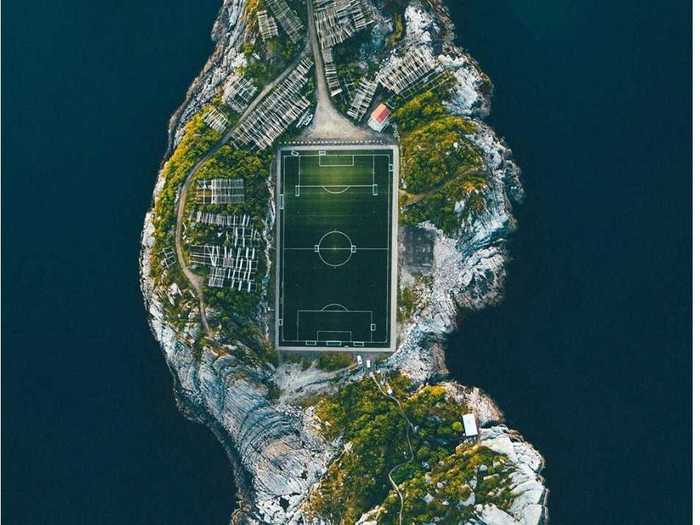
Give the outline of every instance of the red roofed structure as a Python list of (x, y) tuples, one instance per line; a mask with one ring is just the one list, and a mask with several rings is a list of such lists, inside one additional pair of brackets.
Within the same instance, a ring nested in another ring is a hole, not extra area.
[(390, 111), (388, 107), (384, 103), (380, 103), (375, 109), (372, 113), (369, 119), (368, 123), (369, 127), (376, 131), (381, 132), (385, 128), (389, 121)]

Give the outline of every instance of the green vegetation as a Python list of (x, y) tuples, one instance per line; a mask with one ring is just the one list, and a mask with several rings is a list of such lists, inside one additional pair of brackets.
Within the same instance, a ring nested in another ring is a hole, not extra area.
[(484, 206), (483, 191), (487, 186), (487, 174), (482, 154), (469, 138), (477, 131), (475, 124), (465, 117), (450, 115), (443, 104), (444, 100), (450, 96), (455, 84), (455, 77), (450, 77), (443, 83), (419, 94), (399, 106), (395, 111), (392, 118), (399, 132), (402, 144), (402, 186), (405, 191), (400, 195), (400, 216), (402, 222), (415, 225), (428, 220), (447, 233), (451, 233), (458, 228), (462, 213), (483, 211)]
[[(303, 45), (303, 40), (295, 44), (280, 27), (278, 36), (265, 42), (260, 35), (257, 20), (257, 13), (267, 7), (262, 0), (246, 0), (244, 7), (244, 14), (246, 23), (245, 30), (250, 36), (241, 47), (247, 62), (240, 73), (251, 79), (257, 87), (261, 88), (270, 82), (284, 70), (300, 52)], [(305, 23), (305, 4), (301, 2), (289, 2), (291, 7), (300, 15), (300, 19)], [(268, 15), (272, 16), (271, 10), (267, 9)]]
[[(467, 137), (476, 130), (472, 122), (462, 117), (446, 115), (434, 104), (421, 105), (422, 96), (431, 99), (432, 95), (426, 93), (405, 105), (399, 112), (399, 126), (406, 130), (401, 135), (403, 148), (402, 163), (402, 184), (409, 195), (402, 198), (401, 219), (408, 224), (416, 224), (428, 220), (448, 233), (454, 231), (459, 225), (458, 203), (464, 202), (464, 210), (482, 211), (483, 207), (482, 192), (488, 185), (482, 155)], [(425, 124), (419, 124), (426, 119), (431, 119)]]
[(398, 305), (399, 309), (398, 316), (398, 320), (401, 322), (407, 321), (413, 314), (416, 311), (418, 298), (415, 287), (404, 287), (400, 289), (398, 297)]
[(161, 265), (161, 253), (166, 248), (175, 252), (174, 232), (176, 223), (176, 200), (177, 194), (189, 171), (196, 163), (202, 157), (220, 140), (221, 134), (207, 126), (203, 120), (203, 114), (208, 110), (205, 108), (192, 118), (184, 128), (184, 135), (171, 156), (165, 163), (161, 175), (165, 180), (163, 188), (159, 193), (154, 206), (153, 219), (155, 230), (155, 242), (151, 256), (151, 276), (157, 284), (176, 282), (183, 288), (187, 283), (180, 271), (178, 265), (173, 265), (166, 273)]
[[(333, 523), (347, 524), (354, 523), (361, 514), (386, 501), (387, 509), (382, 519), (384, 523), (396, 523), (388, 473), (394, 466), (405, 463), (409, 457), (408, 446), (405, 438), (406, 424), (396, 403), (383, 395), (370, 378), (346, 386), (334, 395), (323, 398), (316, 406), (316, 413), (323, 423), (325, 437), (332, 440), (342, 435), (347, 447), (331, 466), (309, 500), (309, 510)], [(457, 467), (465, 469), (467, 478), (474, 476), (473, 469), (482, 464), (488, 464), (487, 452), (476, 454), (477, 449), (455, 449), (462, 441), (461, 414), (467, 409), (448, 397), (444, 388), (440, 386), (427, 386), (411, 393), (408, 379), (397, 373), (387, 378), (394, 394), (401, 402), (407, 416), (416, 429), (410, 436), (417, 456), (415, 460), (396, 469), (393, 474), (394, 479), (411, 491), (412, 497), (419, 498), (420, 481), (428, 472), (440, 479)], [(465, 492), (450, 485), (444, 489), (455, 501)], [(465, 453), (473, 457), (470, 463), (465, 460)], [(404, 523), (415, 522), (404, 515)], [(417, 512), (420, 508), (417, 501), (414, 505)]]
[(448, 182), (438, 190), (429, 192), (420, 196), (413, 202), (401, 210), (401, 220), (408, 224), (416, 225), (428, 220), (447, 233), (453, 232), (459, 227), (460, 215), (457, 211), (458, 202), (464, 202), (464, 211), (480, 212), (485, 208), (482, 192), (487, 186), (487, 179), (485, 175), (477, 174), (468, 176), (454, 179)]
[(253, 31), (257, 29), (257, 20), (256, 16), (258, 11), (265, 8), (263, 0), (245, 0), (243, 8), (247, 31)]
[[(427, 472), (419, 473), (399, 486), (404, 498), (403, 523), (416, 524), (441, 523), (463, 523), (473, 517), (473, 503), (493, 504), (500, 508), (509, 508), (513, 498), (510, 489), (509, 475), (513, 470), (505, 457), (479, 445), (473, 446), (466, 443), (459, 445), (453, 454), (436, 463), (434, 467)], [(385, 499), (378, 521), (381, 525), (397, 524), (400, 507), (400, 498), (393, 492)], [(476, 486), (473, 490), (469, 483), (476, 480)]]
[(273, 80), (289, 65), (300, 50), (299, 43), (295, 44), (285, 36), (281, 35), (275, 39), (264, 43), (261, 37), (254, 44), (248, 43), (244, 44), (243, 51), (248, 63), (242, 67), (240, 74), (250, 79), (258, 88), (262, 88)]
[(407, 191), (416, 194), (436, 189), (445, 184), (447, 180), (473, 175), (482, 169), (483, 163), (480, 153), (465, 136), (475, 132), (475, 126), (469, 121), (463, 118), (454, 116), (443, 116), (415, 129), (402, 136), (403, 153), (402, 164), (403, 182)]
[(325, 371), (334, 371), (351, 366), (354, 362), (352, 354), (343, 352), (327, 352), (313, 353), (291, 352), (285, 352), (282, 354), (285, 362), (300, 364), (302, 370), (306, 370), (316, 363), (318, 368)]
[(404, 36), (403, 11), (397, 11), (393, 13), (392, 17), (394, 29), (392, 33), (387, 36), (386, 41), (386, 46), (390, 48), (395, 46)]
[[(310, 499), (310, 510), (333, 523), (347, 524), (354, 523), (362, 513), (383, 501), (390, 488), (387, 475), (392, 466), (405, 460), (406, 445), (395, 438), (405, 432), (405, 424), (394, 402), (384, 397), (369, 378), (342, 388), (335, 396), (324, 398), (316, 407), (316, 413), (325, 424), (325, 436), (330, 440), (342, 435), (352, 448), (350, 452), (345, 452), (332, 464)], [(396, 376), (391, 383), (395, 391), (401, 391), (401, 397), (406, 398), (407, 379)]]
[(443, 104), (444, 94), (441, 90), (428, 90), (414, 97), (399, 107), (394, 113), (392, 118), (401, 134), (404, 134), (416, 128), (429, 123), (430, 121), (448, 114)]
[(352, 354), (341, 352), (325, 352), (319, 357), (318, 368), (325, 371), (334, 371), (351, 366), (354, 362)]
[(227, 129), (231, 129), (238, 120), (240, 114), (236, 111), (232, 109), (229, 105), (224, 102), (221, 94), (213, 97), (210, 103), (213, 106), (220, 112), (226, 116), (228, 120), (228, 125)]
[[(242, 216), (247, 213), (252, 219), (251, 225), (261, 232), (264, 230), (270, 196), (267, 186), (271, 153), (253, 153), (235, 148), (227, 144), (217, 150), (215, 154), (202, 165), (193, 177), (193, 182), (187, 197), (185, 217), (189, 217), (197, 210)], [(254, 325), (248, 325), (246, 320), (253, 317), (264, 293), (263, 278), (267, 270), (265, 257), (259, 257), (256, 283), (257, 289), (256, 293), (240, 292), (229, 287), (219, 288), (205, 288), (204, 295), (206, 304), (216, 308), (220, 313), (219, 321), (225, 326), (234, 321), (235, 336), (240, 336), (242, 331), (247, 331), (250, 337), (256, 336)], [(218, 205), (211, 204), (205, 205), (197, 204), (196, 181), (214, 178), (240, 178), (244, 180), (245, 188), (245, 199), (243, 203)], [(184, 248), (194, 245), (212, 244), (225, 245), (230, 241), (221, 236), (221, 228), (216, 226), (197, 224), (189, 222), (187, 226), (187, 241)], [(203, 276), (208, 275), (208, 269), (203, 267), (193, 267), (193, 271)]]
[(309, 354), (296, 352), (286, 352), (281, 355), (284, 362), (295, 363), (300, 364), (302, 370), (307, 370), (313, 363), (313, 358)]

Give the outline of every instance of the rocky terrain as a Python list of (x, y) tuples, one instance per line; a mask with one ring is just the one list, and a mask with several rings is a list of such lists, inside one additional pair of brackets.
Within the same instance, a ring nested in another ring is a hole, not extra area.
[[(317, 364), (263, 358), (251, 344), (214, 328), (213, 334), (203, 334), (197, 295), (184, 284), (157, 279), (156, 209), (147, 213), (142, 237), (141, 284), (150, 323), (172, 375), (177, 403), (187, 416), (208, 426), (226, 449), (235, 473), (238, 505), (231, 518), (234, 523), (331, 523), (335, 522), (312, 504), (317, 494), (322, 494), (331, 472), (346, 475), (338, 466), (351, 445), (349, 435), (329, 435), (319, 401), (330, 403), (352, 386), (372, 379), (382, 392), (383, 379), (398, 374), (408, 381), (399, 409), (437, 386), (441, 402), (475, 415), (480, 427), (479, 443), (459, 443), (448, 456), (426, 468), (426, 479), (437, 476), (445, 461), (470, 473), (463, 487), (461, 523), (538, 525), (547, 521), (547, 491), (540, 473), (545, 463), (540, 454), (515, 431), (509, 428), (495, 402), (480, 390), (445, 381), (448, 372), (444, 366), (445, 336), (455, 328), (459, 309), (475, 310), (496, 304), (502, 296), (508, 260), (507, 239), (517, 226), (511, 205), (524, 197), (517, 167), (506, 144), (483, 122), (490, 110), (490, 82), (474, 60), (454, 45), (450, 20), (443, 5), (414, 0), (403, 9), (404, 40), (413, 46), (426, 46), (453, 75), (456, 85), (443, 105), (448, 113), (468, 119), (470, 132), (464, 137), (481, 155), (486, 181), (480, 193), (482, 205), (476, 211), (465, 200), (454, 203), (460, 227), (447, 233), (428, 220), (416, 226), (434, 238), (432, 270), (418, 269), (400, 263), (400, 286), (415, 291), (413, 310), (400, 322), (399, 349), (370, 372), (360, 366), (346, 366), (337, 370), (321, 370)], [(245, 21), (246, 0), (225, 0), (213, 28), (214, 52), (171, 120), (167, 160), (181, 140), (190, 119), (220, 95), (246, 62), (242, 47), (250, 37)], [(396, 492), (389, 489), (379, 502), (364, 509), (356, 523), (395, 523)], [(441, 501), (442, 480), (426, 486), (408, 480), (400, 485), (424, 492), (417, 503), (431, 509)], [(255, 323), (269, 336), (269, 319), (263, 307), (258, 308)], [(166, 187), (165, 169), (159, 174), (154, 193), (155, 202)], [(391, 28), (393, 22), (376, 7), (377, 26)], [(215, 319), (221, 314), (208, 306), (205, 317)], [(483, 455), (494, 461), (487, 466), (474, 463)], [(448, 518), (441, 519), (436, 511), (435, 523), (455, 523)], [(276, 213), (270, 198), (269, 227)], [(395, 59), (395, 52), (388, 53), (385, 64)]]

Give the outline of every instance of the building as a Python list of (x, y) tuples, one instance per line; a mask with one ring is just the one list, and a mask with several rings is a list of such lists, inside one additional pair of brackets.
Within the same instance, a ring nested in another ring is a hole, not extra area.
[(411, 96), (420, 90), (439, 81), (444, 72), (444, 68), (435, 58), (430, 50), (424, 47), (419, 47), (400, 57), (393, 57), (382, 69), (377, 78), (380, 84), (392, 93), (406, 97)]
[(243, 112), (251, 101), (257, 90), (251, 80), (244, 77), (236, 77), (226, 83), (223, 94), (223, 100), (230, 108), (239, 113)]
[(465, 414), (461, 416), (464, 428), (465, 436), (468, 439), (473, 439), (478, 437), (478, 430), (476, 420), (474, 414)]
[(269, 16), (266, 10), (262, 10), (257, 13), (258, 25), (260, 33), (264, 41), (266, 41), (278, 36), (278, 29), (274, 19)]
[(228, 119), (222, 112), (215, 108), (211, 108), (204, 116), (204, 120), (207, 125), (211, 128), (221, 133), (225, 132), (228, 125)]
[(274, 142), (293, 122), (297, 121), (311, 105), (310, 101), (302, 94), (303, 89), (310, 77), (309, 73), (314, 64), (308, 57), (304, 57), (298, 64), (255, 108), (251, 113), (237, 123), (232, 131), (231, 138), (234, 143), (239, 146), (251, 144), (261, 151), (271, 146)]
[(293, 42), (297, 42), (302, 39), (304, 27), (298, 16), (289, 6), (285, 0), (266, 0), (266, 3), (272, 12), (277, 21)]
[(364, 78), (360, 80), (359, 85), (355, 91), (354, 95), (347, 113), (352, 118), (358, 121), (363, 118), (373, 99), (376, 90), (378, 85), (376, 81), (370, 81)]
[(431, 271), (433, 267), (435, 235), (432, 231), (421, 228), (406, 225), (401, 228), (400, 254), (402, 263), (409, 271), (416, 272), (422, 272)]
[(388, 107), (384, 103), (380, 103), (371, 114), (368, 123), (369, 127), (377, 132), (381, 132), (389, 123), (390, 111)]

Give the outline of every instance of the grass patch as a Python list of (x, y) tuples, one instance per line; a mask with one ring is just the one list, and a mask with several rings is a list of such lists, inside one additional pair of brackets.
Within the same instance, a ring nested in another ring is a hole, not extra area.
[[(329, 440), (342, 435), (348, 447), (331, 466), (309, 500), (309, 510), (333, 523), (347, 524), (354, 523), (361, 514), (385, 501), (391, 490), (387, 475), (394, 466), (407, 461), (408, 447), (405, 438), (406, 424), (396, 404), (381, 394), (372, 380), (368, 378), (344, 387), (336, 394), (323, 398), (316, 406), (316, 413), (323, 423), (324, 433)], [(446, 397), (444, 388), (437, 386), (426, 386), (416, 392), (411, 392), (406, 377), (394, 373), (388, 379), (396, 397), (400, 399), (408, 417), (418, 429), (411, 435), (417, 457), (416, 461), (395, 471), (394, 478), (401, 483), (422, 475), (453, 454), (462, 437), (461, 415), (465, 408)]]
[[(428, 471), (417, 474), (400, 485), (400, 489), (404, 498), (403, 522), (414, 524), (443, 523), (465, 523), (474, 517), (474, 505), (491, 503), (502, 509), (510, 508), (513, 498), (511, 493), (509, 476), (513, 469), (506, 457), (478, 445), (460, 444), (454, 453), (438, 462)], [(378, 522), (382, 525), (397, 524), (400, 507), (400, 501), (396, 492), (391, 492), (383, 503)], [(477, 483), (473, 489), (470, 483)]]
[(175, 251), (175, 244), (174, 233), (177, 217), (175, 204), (179, 188), (186, 178), (189, 171), (196, 163), (202, 157), (220, 140), (221, 134), (207, 126), (203, 120), (203, 115), (209, 108), (205, 108), (193, 117), (185, 126), (183, 137), (171, 156), (164, 164), (161, 175), (165, 180), (163, 187), (156, 198), (153, 211), (153, 221), (155, 229), (155, 241), (151, 256), (151, 277), (157, 285), (168, 285), (173, 282), (177, 282), (181, 289), (187, 286), (187, 282), (176, 264), (166, 271), (161, 265), (161, 254), (164, 249)]
[(390, 48), (393, 47), (403, 38), (404, 34), (403, 13), (399, 11), (393, 13), (392, 17), (394, 30), (387, 36), (386, 41), (386, 46)]
[(396, 108), (392, 118), (400, 133), (404, 134), (429, 123), (438, 118), (448, 114), (443, 101), (449, 97), (455, 85), (455, 78), (452, 76), (443, 83), (429, 90), (422, 92)]
[(319, 357), (318, 368), (325, 371), (333, 371), (348, 367), (352, 365), (354, 361), (352, 355), (344, 352), (328, 352), (323, 354)]
[[(485, 166), (481, 153), (467, 137), (477, 131), (474, 124), (463, 117), (444, 115), (439, 106), (429, 104), (424, 107), (410, 103), (399, 111), (404, 111), (402, 125), (406, 130), (401, 136), (403, 148), (402, 163), (402, 184), (406, 192), (401, 201), (401, 221), (415, 225), (427, 220), (449, 234), (459, 227), (461, 214), (470, 211), (480, 212), (484, 206), (482, 194), (487, 185)], [(427, 123), (414, 128), (427, 115), (440, 115)]]
[(400, 322), (404, 322), (410, 318), (416, 310), (417, 306), (418, 297), (414, 287), (405, 287), (400, 289), (398, 300), (398, 308), (399, 306), (398, 319)]
[(416, 194), (426, 192), (437, 188), (452, 178), (473, 174), (483, 168), (483, 161), (480, 153), (466, 137), (476, 131), (475, 125), (468, 120), (457, 116), (442, 116), (401, 136), (403, 148), (402, 167), (403, 182), (407, 191)]

